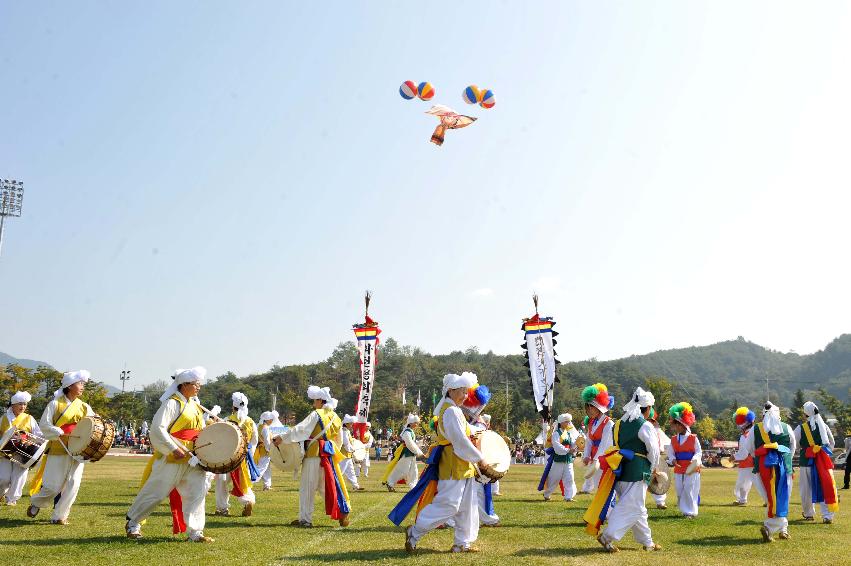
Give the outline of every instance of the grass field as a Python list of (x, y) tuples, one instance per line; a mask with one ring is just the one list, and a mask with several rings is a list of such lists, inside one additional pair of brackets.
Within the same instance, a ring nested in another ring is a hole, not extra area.
[[(297, 514), (298, 482), (276, 470), (273, 491), (259, 493), (252, 518), (207, 516), (206, 534), (217, 539), (212, 545), (191, 544), (170, 535), (170, 516), (166, 503), (147, 522), (141, 542), (124, 538), (124, 515), (135, 494), (144, 459), (111, 457), (87, 467), (83, 484), (68, 526), (49, 525), (49, 511), (44, 509), (35, 521), (25, 517), (26, 497), (15, 507), (0, 507), (0, 554), (7, 564), (42, 565), (154, 565), (179, 560), (181, 564), (249, 565), (292, 564), (365, 564), (374, 562), (416, 564), (452, 563), (457, 564), (674, 564), (851, 564), (851, 557), (845, 554), (851, 542), (851, 513), (843, 507), (833, 525), (801, 522), (797, 483), (790, 510), (792, 540), (763, 544), (758, 533), (764, 511), (754, 490), (748, 508), (730, 507), (735, 471), (713, 469), (704, 472), (701, 514), (694, 522), (679, 518), (673, 493), (669, 495), (669, 510), (649, 509), (653, 538), (665, 548), (652, 556), (642, 551), (629, 533), (620, 544), (621, 552), (612, 556), (602, 552), (598, 544), (584, 533), (581, 518), (590, 498), (584, 494), (572, 505), (556, 499), (544, 503), (535, 490), (542, 467), (515, 465), (502, 483), (504, 495), (495, 499), (503, 527), (481, 529), (478, 545), (483, 551), (475, 555), (447, 555), (452, 542), (450, 530), (436, 531), (423, 539), (415, 557), (405, 555), (403, 530), (391, 524), (385, 516), (401, 496), (381, 490), (379, 483), (385, 464), (374, 464), (364, 485), (368, 491), (354, 493), (351, 526), (344, 530), (317, 510), (314, 529), (304, 530), (287, 525)], [(214, 496), (207, 497), (207, 513), (214, 511)]]

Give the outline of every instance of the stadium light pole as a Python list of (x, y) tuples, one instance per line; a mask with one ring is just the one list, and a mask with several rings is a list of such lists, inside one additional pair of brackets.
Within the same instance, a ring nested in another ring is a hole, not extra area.
[(6, 217), (20, 217), (21, 213), (24, 188), (23, 187), (23, 182), (12, 179), (0, 179), (0, 254), (2, 254), (2, 247)]
[(120, 379), (122, 383), (122, 393), (126, 392), (125, 391), (125, 383), (131, 378), (130, 375), (131, 371), (129, 370), (123, 370), (120, 375)]

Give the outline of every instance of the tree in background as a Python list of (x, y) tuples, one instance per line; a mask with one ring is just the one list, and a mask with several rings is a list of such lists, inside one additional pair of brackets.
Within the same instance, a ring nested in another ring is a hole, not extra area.
[(698, 435), (698, 437), (704, 441), (708, 442), (716, 438), (716, 427), (714, 419), (708, 415), (706, 415), (695, 423), (692, 427), (694, 433)]
[(803, 406), (806, 401), (802, 390), (798, 389), (795, 393), (790, 410), (790, 422), (793, 427), (803, 423), (806, 417), (803, 411)]
[(662, 377), (656, 377), (652, 376), (645, 379), (644, 388), (653, 394), (655, 401), (655, 410), (657, 414), (657, 421), (662, 429), (665, 430), (669, 419), (668, 408), (674, 404), (673, 397), (673, 384)]
[(146, 420), (146, 405), (142, 397), (137, 394), (131, 393), (120, 393), (108, 400), (109, 417), (118, 422), (123, 424), (136, 423), (138, 426), (144, 420)]
[(847, 435), (851, 434), (851, 403), (845, 403), (840, 400), (823, 389), (820, 389), (819, 394), (824, 406), (837, 420), (838, 433)]

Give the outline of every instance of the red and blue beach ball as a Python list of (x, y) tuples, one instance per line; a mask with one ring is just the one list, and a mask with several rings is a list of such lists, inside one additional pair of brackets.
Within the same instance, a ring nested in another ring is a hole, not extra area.
[(481, 99), (479, 104), (483, 108), (488, 109), (492, 108), (495, 104), (495, 99), (493, 91), (486, 89), (482, 94)]
[(463, 90), (462, 96), (463, 100), (468, 104), (476, 104), (482, 101), (482, 91), (475, 85), (470, 85)]
[(412, 81), (406, 81), (401, 84), (399, 90), (400, 95), (406, 100), (410, 100), (417, 96), (418, 89), (416, 84)]

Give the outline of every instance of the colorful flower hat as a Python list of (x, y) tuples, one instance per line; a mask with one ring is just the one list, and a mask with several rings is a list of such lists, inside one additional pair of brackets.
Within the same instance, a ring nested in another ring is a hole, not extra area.
[(672, 406), (669, 410), (669, 415), (671, 418), (689, 428), (695, 423), (696, 419), (691, 405), (686, 402), (681, 402)]
[(581, 394), (581, 398), (584, 404), (590, 404), (594, 406), (599, 410), (604, 413), (614, 407), (615, 400), (613, 396), (609, 394), (606, 384), (596, 383), (595, 384), (584, 388)]
[(735, 413), (735, 422), (737, 426), (741, 428), (753, 423), (755, 420), (755, 415), (748, 407), (742, 406), (737, 409)]

